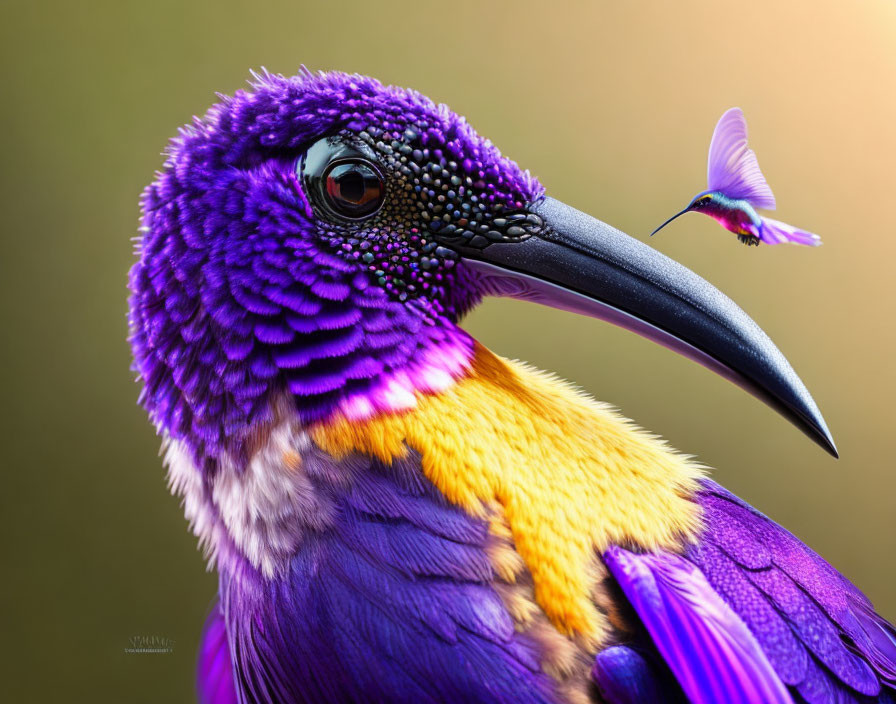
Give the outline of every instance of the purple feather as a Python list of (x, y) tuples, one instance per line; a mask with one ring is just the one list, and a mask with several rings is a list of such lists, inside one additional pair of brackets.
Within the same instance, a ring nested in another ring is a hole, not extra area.
[(450, 505), (421, 474), (418, 457), (387, 466), (359, 458), (337, 462), (316, 450), (302, 461), (312, 483), (308, 490), (333, 509), (317, 513), (284, 577), (261, 581), (252, 569), (238, 567), (221, 572), (221, 589), (242, 701), (265, 704), (373, 702), (557, 704), (556, 682), (542, 671), (540, 645), (516, 628), (492, 582), (496, 579), (487, 552), (489, 537), (487, 524)]
[(761, 224), (759, 231), (759, 237), (765, 243), (770, 244), (791, 243), (809, 246), (818, 246), (822, 244), (820, 236), (816, 234), (800, 230), (788, 224), (762, 216), (760, 216)]
[(604, 560), (638, 615), (687, 696), (695, 704), (714, 704), (720, 702), (731, 704), (792, 704), (793, 700), (756, 640), (743, 622), (719, 596), (694, 564), (680, 556), (669, 553), (638, 554), (613, 546), (604, 553)]
[(707, 174), (708, 190), (720, 192), (729, 198), (748, 201), (753, 207), (774, 210), (776, 205), (774, 196), (759, 167), (755, 153), (747, 145), (747, 125), (742, 111), (735, 107), (725, 112), (718, 122), (714, 131), (709, 150)]
[(353, 417), (406, 407), (414, 391), (435, 391), (467, 369), (473, 342), (456, 323), (480, 298), (473, 273), (463, 267), (453, 250), (437, 245), (432, 234), (440, 229), (473, 227), (459, 209), (443, 210), (433, 192), (421, 193), (418, 204), (426, 213), (424, 225), (384, 213), (360, 227), (332, 226), (317, 214), (296, 172), (308, 145), (321, 137), (344, 129), (391, 153), (386, 162), (393, 171), (424, 168), (414, 160), (452, 169), (458, 192), (476, 204), (476, 215), (512, 214), (542, 195), (541, 185), (479, 135), (461, 117), (413, 91), (386, 87), (372, 79), (339, 73), (290, 77), (257, 75), (251, 89), (224, 98), (171, 142), (164, 168), (142, 195), (143, 225), (138, 261), (131, 270), (130, 328), (136, 369), (145, 386), (141, 399), (160, 431), (189, 445), (198, 466), (211, 466), (226, 450), (238, 454), (258, 410), (289, 391), (302, 422), (311, 423), (344, 411)]
[(592, 677), (603, 700), (610, 704), (641, 704), (648, 702), (655, 704), (683, 704), (684, 700), (683, 695), (666, 668), (653, 660), (649, 653), (627, 646), (617, 645), (605, 649), (597, 654), (592, 671)]
[(237, 704), (238, 700), (234, 682), (234, 676), (227, 638), (225, 621), (218, 602), (216, 602), (209, 614), (202, 634), (197, 665), (197, 697), (199, 704)]
[(742, 619), (755, 636), (778, 675), (810, 704), (823, 704), (845, 701), (888, 701), (889, 689), (896, 684), (896, 630), (876, 613), (871, 604), (861, 592), (829, 564), (785, 530), (713, 482), (706, 481), (697, 498), (704, 510), (706, 530), (699, 543), (689, 548), (686, 557), (699, 567), (711, 586)]

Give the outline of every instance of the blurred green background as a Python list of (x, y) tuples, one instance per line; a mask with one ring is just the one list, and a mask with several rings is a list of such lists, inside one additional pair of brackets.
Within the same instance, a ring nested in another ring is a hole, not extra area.
[[(740, 105), (748, 116), (753, 144), (778, 199), (780, 218), (823, 234), (822, 249), (743, 247), (708, 219), (692, 215), (677, 222), (650, 243), (731, 294), (779, 344), (817, 399), (838, 442), (843, 459), (834, 461), (781, 418), (734, 386), (655, 345), (601, 323), (510, 301), (490, 301), (468, 319), (467, 328), (494, 350), (558, 372), (715, 468), (715, 477), (794, 531), (865, 589), (885, 616), (896, 619), (896, 479), (894, 475), (894, 200), (896, 143), (896, 5), (890, 0), (721, 3), (687, 2), (363, 2), (6, 2), (0, 21), (3, 255), (0, 259), (3, 398), (2, 585), (3, 621), (0, 698), (6, 701), (190, 702), (195, 648), (202, 621), (215, 589), (176, 500), (168, 496), (154, 432), (138, 407), (125, 336), (125, 282), (136, 231), (138, 194), (162, 162), (160, 152), (174, 131), (223, 93), (242, 87), (252, 67), (293, 74), (299, 65), (361, 72), (423, 92), (454, 107), (510, 156), (539, 176), (551, 194), (640, 238), (704, 187), (706, 149), (715, 121), (728, 106)], [(159, 635), (176, 641), (170, 655), (124, 654), (133, 635)]]

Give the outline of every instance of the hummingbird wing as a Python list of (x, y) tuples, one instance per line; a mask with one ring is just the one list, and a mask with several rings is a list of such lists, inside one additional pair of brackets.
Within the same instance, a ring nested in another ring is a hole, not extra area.
[(769, 244), (791, 243), (809, 246), (818, 246), (822, 244), (820, 236), (816, 234), (800, 230), (788, 224), (772, 219), (760, 216), (762, 225), (759, 229), (759, 236), (762, 242)]
[(747, 145), (747, 126), (742, 110), (735, 107), (725, 112), (715, 127), (709, 150), (707, 176), (709, 190), (719, 192), (731, 198), (745, 200), (754, 207), (772, 210), (776, 207), (775, 198), (759, 167), (755, 153)]

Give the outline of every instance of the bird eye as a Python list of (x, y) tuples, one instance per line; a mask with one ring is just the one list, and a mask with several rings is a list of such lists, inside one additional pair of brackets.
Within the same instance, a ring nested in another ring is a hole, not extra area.
[(296, 167), (310, 201), (327, 214), (350, 220), (360, 220), (371, 216), (380, 210), (386, 197), (386, 185), (381, 172), (375, 164), (375, 156), (365, 150), (364, 146), (338, 136), (333, 136), (317, 140), (298, 160)]
[(372, 165), (364, 161), (338, 162), (329, 167), (323, 180), (324, 190), (328, 205), (338, 214), (353, 219), (368, 217), (379, 210), (383, 202), (385, 189), (382, 177)]

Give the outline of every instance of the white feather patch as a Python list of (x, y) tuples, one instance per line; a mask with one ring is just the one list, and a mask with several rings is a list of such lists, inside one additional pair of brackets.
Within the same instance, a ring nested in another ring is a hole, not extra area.
[(307, 530), (322, 527), (333, 515), (333, 506), (329, 493), (314, 484), (302, 467), (302, 460), (311, 446), (310, 440), (295, 422), (282, 421), (273, 427), (259, 449), (243, 468), (227, 456), (222, 456), (216, 471), (207, 485), (184, 444), (170, 440), (165, 441), (165, 462), (168, 468), (169, 487), (173, 493), (182, 497), (185, 515), (211, 564), (217, 564), (228, 546), (222, 544), (225, 540), (268, 579), (281, 574), (299, 546)]

